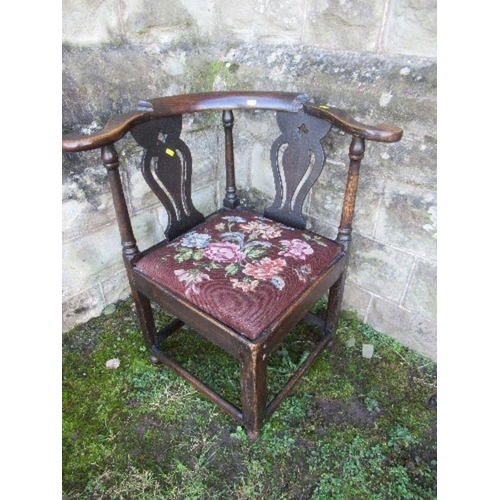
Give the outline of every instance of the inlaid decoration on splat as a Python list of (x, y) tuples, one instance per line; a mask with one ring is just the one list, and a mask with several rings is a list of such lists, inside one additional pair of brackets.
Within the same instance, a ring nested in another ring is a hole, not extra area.
[(145, 180), (164, 206), (169, 216), (169, 221), (165, 233), (167, 239), (172, 239), (204, 221), (203, 215), (197, 211), (192, 202), (191, 193), (192, 159), (189, 148), (180, 138), (182, 127), (182, 115), (148, 121), (134, 127), (130, 132), (139, 145), (145, 148), (141, 167)]
[(277, 112), (277, 122), (282, 133), (273, 144), (271, 150), (271, 161), (276, 191), (276, 195), (272, 206), (266, 210), (265, 215), (297, 228), (304, 229), (306, 224), (302, 214), (302, 207), (307, 194), (321, 172), (325, 161), (324, 151), (320, 141), (330, 130), (331, 124), (321, 119), (308, 115), (301, 111), (296, 113)]

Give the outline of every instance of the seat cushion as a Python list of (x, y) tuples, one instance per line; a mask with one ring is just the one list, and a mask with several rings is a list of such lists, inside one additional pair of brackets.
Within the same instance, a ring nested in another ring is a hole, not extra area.
[(335, 261), (342, 249), (337, 243), (304, 230), (295, 229), (243, 210), (233, 210), (218, 213), (191, 231), (146, 253), (135, 265), (136, 269), (163, 287), (188, 300), (202, 310), (249, 339), (256, 339), (291, 303), (295, 301), (322, 272)]

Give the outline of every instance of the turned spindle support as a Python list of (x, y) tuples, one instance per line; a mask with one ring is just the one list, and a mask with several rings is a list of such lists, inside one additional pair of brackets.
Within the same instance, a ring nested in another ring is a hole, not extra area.
[(352, 225), (355, 206), (361, 160), (363, 159), (365, 148), (365, 141), (363, 138), (353, 137), (350, 145), (349, 154), (350, 161), (346, 185), (345, 194), (342, 210), (341, 219), (336, 240), (343, 246), (345, 251), (348, 251), (352, 238)]
[(222, 121), (224, 126), (225, 136), (225, 152), (226, 174), (226, 193), (223, 203), (224, 208), (234, 209), (240, 204), (239, 200), (236, 194), (234, 157), (233, 138), (232, 130), (234, 122), (233, 112), (230, 110), (224, 110), (222, 114)]
[(129, 282), (132, 290), (132, 294), (136, 307), (138, 318), (145, 336), (145, 340), (149, 348), (156, 344), (157, 337), (155, 324), (149, 299), (137, 291), (133, 281), (132, 260), (140, 255), (133, 232), (119, 171), (119, 157), (113, 144), (101, 147), (101, 160), (107, 171), (108, 177), (121, 238), (122, 248), (122, 253)]

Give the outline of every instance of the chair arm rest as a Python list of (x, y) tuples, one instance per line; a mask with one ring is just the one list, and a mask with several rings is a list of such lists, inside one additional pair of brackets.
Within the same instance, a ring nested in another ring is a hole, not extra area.
[(397, 142), (402, 138), (403, 130), (398, 127), (386, 124), (378, 124), (374, 126), (363, 124), (357, 121), (345, 111), (337, 108), (325, 105), (316, 105), (305, 103), (304, 108), (305, 112), (313, 116), (324, 119), (329, 121), (341, 130), (351, 135), (378, 142), (387, 142), (385, 143)]
[(67, 134), (62, 136), (62, 148), (63, 152), (78, 152), (91, 150), (115, 143), (125, 135), (134, 125), (146, 121), (151, 117), (151, 113), (147, 112), (133, 112), (111, 117), (102, 130), (96, 133), (90, 135), (78, 134)]

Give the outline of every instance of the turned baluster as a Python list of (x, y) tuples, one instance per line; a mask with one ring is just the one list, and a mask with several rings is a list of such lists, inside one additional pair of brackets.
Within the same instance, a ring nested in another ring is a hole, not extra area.
[(239, 205), (239, 200), (236, 193), (234, 159), (233, 136), (232, 131), (234, 120), (233, 112), (230, 110), (223, 110), (222, 119), (225, 131), (225, 153), (226, 175), (226, 194), (223, 203), (223, 207), (232, 209), (235, 208)]
[(139, 252), (134, 235), (127, 207), (119, 170), (119, 159), (114, 145), (108, 145), (101, 148), (101, 156), (102, 162), (107, 170), (108, 177), (120, 232), (122, 247), (122, 251), (127, 271), (130, 266), (130, 261), (139, 254)]
[(352, 238), (352, 226), (358, 183), (361, 159), (363, 159), (365, 148), (365, 141), (363, 138), (353, 137), (350, 145), (349, 154), (350, 161), (347, 180), (345, 193), (342, 210), (341, 219), (337, 236), (337, 242), (343, 245), (344, 249), (347, 251), (350, 245)]
[[(132, 294), (136, 307), (137, 315), (143, 331), (147, 345), (151, 347), (156, 344), (157, 338), (156, 329), (150, 302), (146, 297), (138, 292), (133, 284), (132, 263), (133, 259), (140, 254), (136, 243), (126, 202), (120, 175), (119, 170), (119, 159), (114, 144), (102, 147), (101, 152), (101, 160), (107, 171), (121, 239), (122, 247), (122, 253), (129, 282), (132, 290)], [(156, 362), (156, 358), (151, 358), (153, 362)]]
[[(365, 147), (365, 141), (363, 138), (353, 137), (350, 146), (349, 155), (350, 160), (348, 174), (339, 230), (337, 236), (336, 241), (342, 245), (346, 254), (346, 268), (349, 258), (349, 251), (352, 238), (352, 225), (359, 177), (360, 165), (364, 155)], [(344, 271), (341, 277), (330, 290), (328, 303), (325, 333), (335, 331), (339, 320), (346, 278), (346, 272)]]

